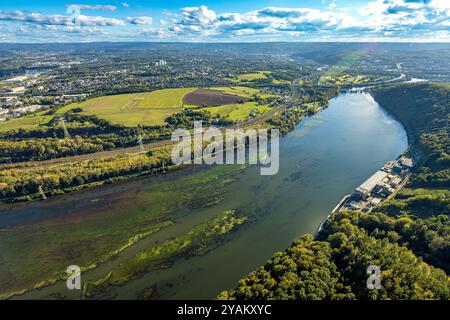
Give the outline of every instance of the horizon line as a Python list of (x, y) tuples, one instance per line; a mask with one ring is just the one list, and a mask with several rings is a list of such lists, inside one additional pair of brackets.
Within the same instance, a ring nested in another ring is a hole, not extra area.
[(108, 43), (146, 43), (150, 44), (165, 43), (177, 44), (175, 43), (184, 44), (253, 44), (276, 43), (288, 43), (286, 44), (295, 43), (373, 43), (402, 44), (450, 44), (450, 40), (448, 41), (400, 41), (396, 40), (390, 41), (369, 41), (365, 40), (357, 41), (342, 40), (326, 41), (315, 40), (303, 41), (219, 41), (208, 41), (204, 42), (198, 41), (147, 41), (143, 40), (137, 41), (129, 40), (131, 41), (116, 41), (112, 40), (110, 41), (85, 41), (63, 42), (0, 42), (0, 45), (33, 45), (56, 44), (85, 44)]

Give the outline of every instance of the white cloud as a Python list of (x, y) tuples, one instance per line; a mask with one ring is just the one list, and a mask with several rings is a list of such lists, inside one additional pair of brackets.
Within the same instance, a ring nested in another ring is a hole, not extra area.
[(446, 24), (450, 19), (450, 1), (446, 0), (376, 0), (370, 2), (359, 11), (361, 16), (369, 16), (368, 25), (377, 30), (409, 30), (413, 31), (422, 30), (445, 30)]
[(98, 5), (80, 4), (70, 4), (66, 6), (70, 8), (78, 8), (81, 10), (97, 10), (114, 11), (118, 8), (117, 7), (113, 5)]
[(337, 7), (336, 3), (334, 2), (333, 2), (329, 4), (327, 8), (330, 9), (336, 9)]
[(292, 32), (317, 32), (321, 31), (341, 29), (354, 26), (352, 17), (343, 12), (321, 11), (316, 9), (302, 8), (285, 8), (269, 7), (244, 13), (228, 13), (218, 14), (204, 6), (199, 7), (191, 7), (183, 9), (183, 18), (171, 26), (170, 30), (178, 34), (189, 33), (189, 32), (206, 35), (214, 34), (218, 35), (241, 30), (240, 34), (258, 33), (263, 34), (269, 32), (275, 33)]
[[(138, 39), (149, 39), (153, 38), (189, 41), (227, 40), (238, 41), (242, 39), (249, 41), (298, 40), (300, 36), (305, 40), (336, 40), (355, 39), (359, 41), (375, 39), (387, 39), (391, 41), (412, 38), (410, 39), (450, 40), (450, 0), (370, 0), (355, 14), (354, 8), (337, 6), (335, 1), (326, 0), (322, 9), (270, 7), (244, 12), (217, 12), (204, 5), (184, 8), (179, 11), (162, 11), (163, 16), (159, 21), (158, 28), (151, 28), (153, 21), (152, 17), (146, 16), (128, 17), (124, 19), (76, 14), (58, 15), (54, 14), (32, 13), (18, 10), (9, 12), (0, 10), (0, 19), (8, 23), (12, 21), (26, 27), (33, 26), (41, 26), (36, 28), (22, 29), (29, 34), (33, 32), (69, 28), (73, 19), (88, 30), (84, 31), (66, 29), (68, 33), (84, 32), (89, 33), (110, 32), (111, 40), (120, 39), (130, 35)], [(91, 10), (115, 10), (115, 6), (101, 5), (80, 5), (76, 8)], [(127, 24), (140, 26), (143, 28), (104, 28), (123, 26)], [(117, 1), (118, 6), (127, 7), (128, 3)]]
[(110, 18), (99, 16), (92, 16), (78, 15), (77, 17), (76, 15), (76, 19), (80, 24), (80, 26), (124, 26), (125, 24), (123, 20), (116, 19), (114, 18)]
[(334, 2), (330, 3), (326, 9), (268, 7), (257, 10), (241, 13), (217, 13), (206, 6), (183, 8), (181, 19), (173, 21), (167, 30), (178, 36), (216, 37), (221, 38), (236, 35), (263, 35), (270, 34), (281, 39), (285, 36), (300, 34), (311, 37), (327, 37), (331, 36), (335, 38), (351, 36), (377, 37), (386, 34), (394, 37), (398, 34), (404, 36), (422, 34), (426, 31), (448, 30), (448, 24), (450, 13), (450, 1), (446, 0), (375, 0), (367, 4), (360, 12), (360, 16), (352, 16), (350, 11), (338, 10)]
[(42, 24), (50, 24), (59, 25), (66, 24), (68, 17), (60, 15), (46, 15), (39, 13), (28, 13), (24, 11), (17, 10), (10, 12), (0, 11), (0, 20), (11, 21), (18, 21), (31, 23)]
[(125, 25), (123, 21), (119, 19), (105, 17), (99, 16), (87, 16), (82, 14), (73, 16), (55, 15), (48, 15), (40, 13), (29, 13), (21, 10), (17, 10), (12, 12), (0, 11), (0, 20), (22, 22), (31, 24), (48, 25), (68, 25), (79, 24), (79, 26), (123, 26)]
[(207, 25), (215, 21), (217, 17), (216, 13), (212, 10), (209, 10), (205, 5), (198, 7), (189, 7), (182, 9), (183, 14), (183, 18), (180, 23), (186, 25)]
[(148, 16), (141, 16), (139, 17), (129, 17), (128, 16), (127, 21), (132, 24), (141, 26), (146, 25), (151, 25), (153, 21), (153, 18)]

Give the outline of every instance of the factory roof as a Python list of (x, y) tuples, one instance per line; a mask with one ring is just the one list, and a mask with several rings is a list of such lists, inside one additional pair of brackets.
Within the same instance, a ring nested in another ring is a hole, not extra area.
[(377, 184), (377, 183), (382, 182), (382, 181), (388, 174), (387, 172), (383, 171), (379, 170), (381, 171), (378, 171), (362, 184), (355, 190), (357, 191), (366, 194), (370, 193)]

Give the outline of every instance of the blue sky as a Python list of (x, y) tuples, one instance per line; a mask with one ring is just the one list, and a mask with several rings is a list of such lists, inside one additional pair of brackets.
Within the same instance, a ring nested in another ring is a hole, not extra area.
[(141, 1), (98, 0), (74, 1), (56, 0), (50, 1), (0, 0), (0, 42), (51, 42), (106, 41), (181, 41), (204, 42), (307, 41), (415, 41), (450, 42), (450, 0), (270, 0), (205, 0), (201, 1), (187, 0), (153, 0)]

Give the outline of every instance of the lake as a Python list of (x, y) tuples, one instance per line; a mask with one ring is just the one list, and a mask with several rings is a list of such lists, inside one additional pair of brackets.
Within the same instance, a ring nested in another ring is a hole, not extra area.
[[(231, 209), (255, 217), (254, 221), (233, 234), (230, 239), (205, 255), (178, 260), (168, 268), (147, 273), (119, 287), (114, 288), (116, 298), (133, 299), (144, 288), (156, 286), (159, 299), (212, 299), (221, 291), (234, 287), (239, 279), (260, 266), (277, 251), (286, 249), (293, 240), (307, 233), (314, 233), (321, 222), (337, 204), (343, 196), (350, 193), (389, 160), (394, 159), (407, 148), (407, 136), (402, 126), (385, 112), (368, 93), (347, 93), (330, 100), (328, 108), (311, 117), (305, 119), (280, 141), (280, 169), (278, 175), (261, 177), (259, 167), (250, 167), (241, 172), (237, 180), (227, 185), (223, 200), (214, 205), (187, 213), (177, 220), (174, 227), (165, 229), (127, 249), (118, 258), (83, 274), (84, 279), (96, 279), (105, 274), (112, 265), (135, 254), (137, 250), (174, 236), (224, 210)], [(64, 212), (68, 215), (76, 206), (78, 211), (95, 209), (104, 210), (108, 199), (125, 190), (130, 193), (139, 193), (148, 185), (164, 180), (176, 185), (178, 176), (187, 173), (176, 173), (157, 178), (151, 177), (114, 186), (108, 186), (95, 191), (67, 195), (46, 201), (17, 205), (0, 215), (0, 227), (24, 223), (34, 219), (50, 219)], [(39, 298), (55, 292), (63, 292), (69, 297), (77, 297), (75, 293), (68, 293), (62, 281), (41, 290), (32, 291), (19, 298)], [(121, 207), (126, 207), (129, 200), (124, 199)]]

